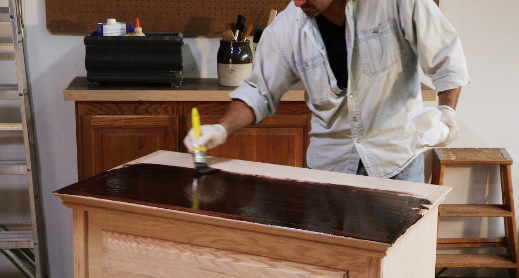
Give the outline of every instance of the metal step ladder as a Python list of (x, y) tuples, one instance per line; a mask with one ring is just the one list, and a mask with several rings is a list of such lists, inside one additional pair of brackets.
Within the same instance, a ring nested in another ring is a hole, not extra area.
[(47, 278), (48, 274), (43, 212), (40, 182), (34, 121), (30, 85), (26, 59), (25, 37), (22, 13), (22, 5), (21, 0), (9, 0), (9, 7), (0, 7), (0, 22), (10, 22), (11, 27), (12, 43), (0, 43), (0, 52), (8, 52), (13, 53), (16, 66), (17, 84), (0, 84), (0, 101), (7, 100), (19, 100), (19, 105), (21, 116), (21, 123), (0, 123), (0, 132), (9, 131), (22, 131), (25, 154), (25, 161), (2, 161), (0, 156), (0, 175), (27, 175), (27, 192), (29, 196), (31, 217), (31, 223), (0, 223), (0, 250), (26, 277)]

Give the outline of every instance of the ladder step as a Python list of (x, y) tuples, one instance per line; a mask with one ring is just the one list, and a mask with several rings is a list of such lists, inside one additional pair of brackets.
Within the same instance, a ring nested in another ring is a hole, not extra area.
[(438, 254), (436, 257), (436, 267), (441, 268), (517, 268), (517, 264), (508, 255), (492, 254), (487, 255), (479, 254), (474, 255), (462, 254)]
[(3, 100), (19, 100), (20, 96), (19, 95), (18, 87), (15, 83), (14, 85), (8, 84), (10, 85), (0, 85), (0, 99)]
[(10, 18), (9, 7), (0, 7), (0, 22), (9, 22), (10, 20)]
[(0, 161), (0, 175), (26, 175), (27, 173), (26, 162), (24, 161)]
[(442, 217), (513, 217), (512, 212), (507, 209), (504, 205), (475, 204), (444, 204), (439, 206), (439, 216)]
[(30, 248), (34, 248), (32, 231), (0, 231), (0, 249), (13, 249)]
[(0, 52), (14, 52), (14, 45), (11, 43), (0, 43)]
[(437, 243), (437, 248), (441, 249), (452, 248), (468, 248), (491, 247), (506, 247), (505, 240), (503, 236), (498, 238), (438, 238)]
[(23, 130), (22, 124), (20, 123), (0, 123), (0, 131), (8, 131)]

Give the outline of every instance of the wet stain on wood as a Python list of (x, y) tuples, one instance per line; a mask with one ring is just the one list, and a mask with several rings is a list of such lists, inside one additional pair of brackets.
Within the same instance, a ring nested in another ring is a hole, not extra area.
[(201, 175), (193, 169), (173, 166), (150, 164), (136, 164), (109, 171), (55, 191), (59, 194), (83, 196), (150, 206), (224, 218), (304, 230), (315, 232), (393, 244), (411, 225), (422, 217), (422, 211), (429, 202), (425, 199), (418, 198), (400, 193), (367, 189), (350, 186), (304, 182), (293, 180), (285, 180), (220, 171), (210, 175)]

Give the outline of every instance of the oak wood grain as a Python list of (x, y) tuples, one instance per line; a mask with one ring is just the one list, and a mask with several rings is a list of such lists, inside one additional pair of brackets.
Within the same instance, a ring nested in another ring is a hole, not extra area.
[(231, 272), (234, 277), (249, 278), (253, 272), (255, 277), (262, 278), (276, 277), (283, 278), (312, 277), (325, 277), (344, 278), (347, 273), (343, 270), (337, 270), (298, 263), (289, 262), (271, 258), (246, 254), (219, 249), (162, 240), (108, 231), (103, 231), (103, 275), (110, 269), (110, 277), (121, 276), (128, 272), (136, 274), (167, 278), (172, 277), (227, 277)]

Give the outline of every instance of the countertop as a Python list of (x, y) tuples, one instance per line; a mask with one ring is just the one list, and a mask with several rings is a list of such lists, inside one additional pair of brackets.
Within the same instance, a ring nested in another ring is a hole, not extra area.
[[(96, 88), (89, 88), (87, 84), (86, 77), (75, 77), (64, 91), (64, 100), (67, 101), (230, 101), (229, 94), (236, 87), (230, 87), (218, 86), (218, 78), (184, 78), (181, 88), (172, 88), (168, 86), (162, 85), (109, 84), (102, 84)], [(282, 97), (281, 101), (304, 101), (304, 87), (302, 83), (298, 83)], [(436, 98), (436, 92), (422, 83), (422, 94), (424, 101), (434, 101)]]

